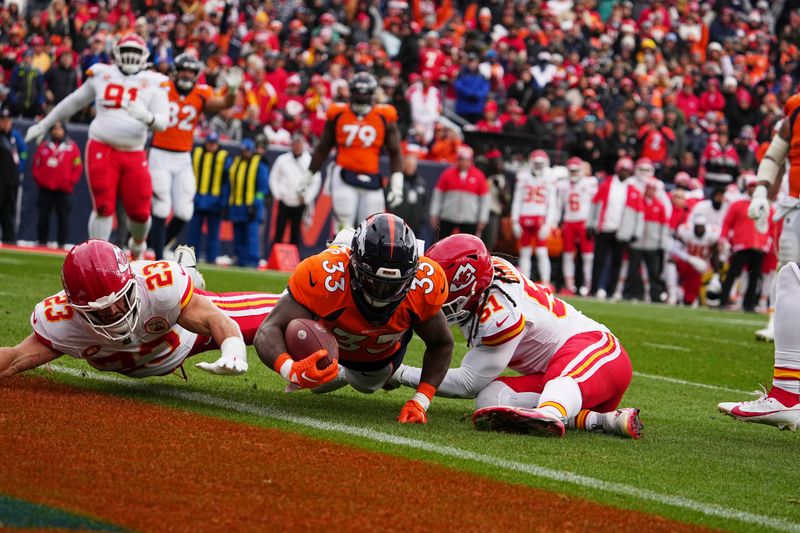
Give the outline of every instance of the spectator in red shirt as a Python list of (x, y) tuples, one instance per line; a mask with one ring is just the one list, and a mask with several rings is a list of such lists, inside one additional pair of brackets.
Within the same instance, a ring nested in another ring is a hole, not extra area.
[(676, 105), (682, 112), (686, 121), (691, 117), (695, 116), (699, 113), (700, 105), (700, 98), (694, 94), (694, 83), (691, 77), (687, 76), (684, 80), (681, 89), (676, 98)]
[(671, 128), (664, 125), (664, 112), (659, 108), (655, 108), (651, 111), (649, 122), (640, 127), (637, 137), (639, 145), (639, 157), (650, 159), (655, 166), (658, 173), (670, 153), (670, 151), (675, 142), (675, 135)]
[(46, 246), (48, 241), (51, 214), (54, 210), (56, 214), (57, 241), (59, 247), (63, 247), (66, 243), (69, 232), (69, 215), (72, 192), (82, 173), (82, 163), (79, 149), (75, 142), (67, 137), (62, 122), (56, 122), (50, 130), (50, 140), (40, 143), (34, 156), (32, 170), (33, 177), (39, 189), (37, 206), (38, 212), (38, 241), (40, 246)]
[(720, 89), (720, 84), (718, 79), (713, 77), (708, 80), (708, 87), (706, 91), (701, 94), (700, 99), (699, 111), (704, 114), (713, 111), (720, 112), (724, 111), (726, 102), (723, 94)]
[(498, 107), (496, 101), (490, 101), (485, 104), (484, 109), (483, 118), (477, 122), (475, 126), (478, 131), (495, 133), (503, 131), (503, 124), (498, 117)]

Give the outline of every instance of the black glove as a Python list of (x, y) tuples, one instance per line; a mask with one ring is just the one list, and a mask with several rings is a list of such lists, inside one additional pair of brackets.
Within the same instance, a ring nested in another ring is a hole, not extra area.
[(257, 211), (257, 207), (254, 205), (250, 205), (247, 210), (248, 218), (251, 222), (252, 221), (256, 219)]

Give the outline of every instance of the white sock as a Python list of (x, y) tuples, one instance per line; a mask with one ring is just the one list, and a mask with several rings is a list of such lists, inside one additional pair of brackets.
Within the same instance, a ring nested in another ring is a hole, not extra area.
[(540, 281), (545, 284), (549, 284), (551, 279), (551, 267), (548, 250), (546, 247), (536, 247), (537, 266), (539, 271)]
[(678, 302), (678, 274), (676, 265), (672, 262), (668, 262), (665, 267), (664, 276), (666, 286), (670, 301)]
[(595, 412), (585, 409), (581, 409), (575, 417), (571, 417), (566, 423), (567, 429), (572, 429), (597, 432), (602, 432), (604, 428), (604, 414)]
[(564, 277), (567, 289), (574, 291), (576, 287), (575, 286), (575, 252), (564, 252), (562, 257)]
[(133, 220), (129, 219), (128, 222), (128, 228), (134, 241), (136, 241), (137, 245), (145, 241), (147, 238), (151, 223), (151, 218), (150, 217), (144, 222), (137, 222)]
[(109, 241), (113, 227), (113, 217), (109, 216), (99, 216), (94, 210), (90, 216), (88, 226), (89, 237)]
[(583, 285), (585, 287), (591, 287), (592, 277), (592, 269), (594, 258), (594, 253), (582, 253), (583, 267), (583, 276), (584, 274)]
[(532, 247), (528, 246), (520, 247), (519, 258), (519, 269), (522, 274), (530, 279), (531, 273), (531, 265)]
[(582, 394), (576, 381), (570, 377), (564, 376), (552, 380), (546, 383), (541, 394), (537, 408), (541, 411), (557, 417), (564, 421), (576, 416), (579, 412), (582, 404)]

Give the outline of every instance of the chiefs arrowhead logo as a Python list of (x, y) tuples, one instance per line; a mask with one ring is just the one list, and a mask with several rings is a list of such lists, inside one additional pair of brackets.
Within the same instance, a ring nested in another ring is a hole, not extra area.
[(450, 292), (456, 292), (464, 289), (470, 286), (476, 282), (476, 268), (471, 264), (468, 263), (460, 265), (452, 279), (449, 288)]

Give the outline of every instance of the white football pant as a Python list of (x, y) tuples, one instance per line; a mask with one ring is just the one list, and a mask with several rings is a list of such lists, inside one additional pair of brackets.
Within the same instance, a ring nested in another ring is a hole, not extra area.
[(152, 179), (153, 194), (152, 209), (152, 216), (165, 219), (169, 216), (171, 211), (175, 217), (184, 221), (188, 221), (193, 217), (194, 199), (196, 192), (196, 181), (190, 152), (173, 152), (151, 147), (148, 162)]
[(332, 207), (337, 232), (346, 227), (354, 227), (368, 216), (377, 213), (386, 212), (385, 201), (383, 189), (374, 190), (355, 187), (344, 182), (341, 177), (341, 167), (332, 164), (331, 168), (330, 183)]

